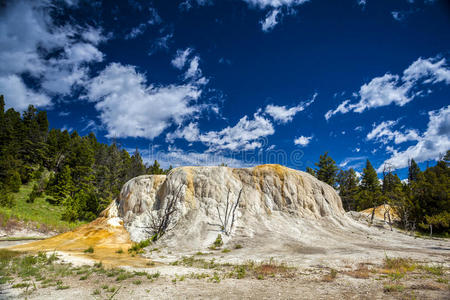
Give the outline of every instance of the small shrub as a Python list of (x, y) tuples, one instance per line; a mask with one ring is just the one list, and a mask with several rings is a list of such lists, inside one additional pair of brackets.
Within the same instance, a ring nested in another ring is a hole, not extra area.
[(235, 245), (235, 249), (240, 249), (244, 247), (240, 244), (236, 244), (238, 245)]
[(115, 252), (118, 254), (123, 254), (124, 253), (123, 249), (119, 249)]
[(223, 242), (221, 234), (220, 235), (219, 233), (217, 237), (213, 244), (214, 247), (219, 248), (223, 245)]
[(136, 285), (138, 285), (142, 284), (142, 281), (140, 280), (134, 280), (132, 283)]
[(400, 285), (385, 285), (384, 288), (384, 292), (388, 293), (389, 292), (402, 292), (404, 290), (404, 286)]
[(147, 274), (147, 278), (149, 279), (156, 278), (160, 277), (160, 272), (158, 272), (151, 274)]
[(214, 272), (213, 276), (211, 278), (212, 281), (216, 283), (220, 283), (221, 280), (218, 273), (216, 272)]
[(94, 248), (91, 246), (85, 250), (84, 249), (84, 253), (94, 253)]
[(105, 290), (108, 290), (109, 286), (108, 288), (108, 285), (102, 285), (102, 287), (101, 288)]
[(80, 277), (80, 280), (87, 280), (88, 276), (89, 275), (84, 275)]
[(222, 250), (222, 253), (227, 253), (231, 252), (231, 250), (226, 248)]
[(7, 191), (1, 190), (0, 191), (0, 206), (3, 207), (11, 208), (15, 206), (15, 200), (13, 195), (6, 192)]

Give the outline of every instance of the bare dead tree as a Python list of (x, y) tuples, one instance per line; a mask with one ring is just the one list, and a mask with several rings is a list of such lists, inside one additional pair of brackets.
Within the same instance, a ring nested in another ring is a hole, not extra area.
[[(222, 219), (219, 207), (218, 205), (217, 208), (219, 219), (221, 223), (221, 229), (224, 234), (229, 235), (231, 232), (234, 224), (235, 216), (235, 212), (239, 204), (241, 195), (243, 189), (241, 189), (235, 202), (231, 203), (229, 199), (230, 194), (230, 190), (228, 190), (226, 204), (224, 218)], [(230, 220), (231, 217), (231, 222)]]
[(173, 228), (173, 215), (177, 209), (177, 204), (180, 198), (180, 194), (184, 185), (181, 185), (178, 189), (177, 193), (173, 197), (169, 198), (163, 210), (162, 211), (163, 207), (158, 211), (156, 216), (152, 217), (151, 223), (148, 227), (144, 227), (148, 233), (152, 236), (154, 240), (158, 239)]

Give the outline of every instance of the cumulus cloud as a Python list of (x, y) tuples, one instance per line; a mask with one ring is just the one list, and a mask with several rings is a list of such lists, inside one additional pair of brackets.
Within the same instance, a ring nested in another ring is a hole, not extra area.
[(317, 93), (315, 93), (311, 100), (304, 102), (303, 102), (296, 106), (290, 108), (286, 108), (286, 106), (279, 106), (271, 104), (267, 105), (265, 109), (265, 113), (269, 115), (277, 122), (282, 123), (286, 123), (292, 121), (294, 116), (299, 112), (303, 111), (304, 110), (314, 102), (316, 97), (317, 97)]
[[(105, 39), (101, 33), (101, 28), (75, 26), (68, 24), (59, 25), (55, 24), (53, 17), (58, 8), (49, 1), (21, 1), (8, 1), (0, 13), (0, 60), (2, 64), (0, 68), (0, 77), (3, 84), (7, 82), (17, 84), (15, 87), (9, 86), (4, 92), (7, 103), (11, 101), (17, 109), (22, 109), (25, 102), (39, 106), (48, 106), (50, 102), (49, 97), (44, 94), (52, 95), (56, 94), (63, 95), (70, 93), (74, 85), (81, 84), (86, 79), (90, 63), (102, 61), (104, 56), (97, 48), (98, 44)], [(32, 91), (21, 79), (23, 75), (31, 76), (37, 84), (34, 88), (40, 90), (39, 95)], [(22, 95), (35, 95), (26, 101), (13, 98)]]
[(397, 169), (407, 167), (409, 159), (413, 159), (417, 162), (421, 162), (429, 160), (436, 160), (450, 148), (450, 105), (437, 110), (428, 112), (429, 120), (426, 131), (418, 138), (418, 142), (416, 144), (409, 147), (403, 151), (399, 151), (391, 147), (392, 156), (388, 159), (378, 168), (378, 172), (382, 172), (384, 165), (387, 164)]
[(446, 84), (450, 84), (450, 70), (447, 65), (445, 58), (440, 59), (437, 57), (424, 59), (419, 58), (404, 70), (402, 77), (388, 73), (382, 76), (374, 78), (368, 83), (361, 86), (360, 90), (356, 95), (359, 100), (357, 103), (353, 103), (348, 99), (342, 102), (336, 109), (328, 111), (324, 116), (327, 120), (337, 113), (344, 114), (351, 111), (360, 113), (368, 109), (386, 106), (392, 104), (402, 106), (412, 101), (415, 97), (419, 96), (423, 93), (419, 88), (420, 85), (427, 84), (434, 84), (442, 82)]
[(186, 64), (188, 57), (192, 52), (192, 50), (191, 48), (187, 48), (183, 50), (180, 50), (182, 49), (177, 50), (175, 57), (172, 59), (171, 64), (176, 68), (181, 70)]
[(161, 86), (155, 86), (147, 84), (145, 76), (137, 72), (134, 66), (128, 66), (117, 63), (111, 63), (98, 76), (92, 79), (88, 86), (87, 98), (96, 103), (95, 107), (100, 113), (100, 119), (108, 132), (107, 137), (139, 137), (152, 139), (159, 135), (172, 124), (180, 124), (189, 118), (194, 118), (209, 106), (196, 103), (202, 92), (198, 85), (189, 83), (185, 84)]
[(211, 131), (201, 134), (197, 123), (191, 123), (186, 127), (179, 129), (174, 132), (167, 135), (166, 139), (171, 142), (178, 138), (182, 138), (190, 142), (201, 142), (209, 147), (208, 152), (227, 150), (231, 151), (248, 150), (253, 150), (263, 146), (262, 138), (272, 135), (275, 131), (270, 120), (261, 115), (259, 111), (253, 115), (253, 119), (250, 119), (246, 116), (242, 117), (236, 125), (227, 127), (219, 131)]
[(408, 129), (403, 132), (396, 130), (392, 131), (392, 127), (399, 123), (396, 121), (389, 120), (391, 121), (384, 121), (377, 125), (374, 125), (372, 131), (367, 134), (367, 140), (374, 140), (381, 143), (386, 144), (391, 141), (394, 141), (395, 145), (409, 141), (416, 141), (421, 138), (416, 130)]
[(12, 107), (19, 111), (23, 111), (31, 104), (40, 107), (47, 107), (51, 105), (51, 99), (46, 95), (42, 93), (34, 91), (26, 87), (23, 81), (19, 76), (15, 75), (8, 75), (6, 76), (0, 76), (0, 90), (2, 94), (6, 95), (6, 108)]
[(312, 138), (312, 136), (307, 137), (305, 136), (301, 136), (299, 137), (294, 140), (294, 144), (299, 145), (303, 147), (307, 146), (310, 142)]

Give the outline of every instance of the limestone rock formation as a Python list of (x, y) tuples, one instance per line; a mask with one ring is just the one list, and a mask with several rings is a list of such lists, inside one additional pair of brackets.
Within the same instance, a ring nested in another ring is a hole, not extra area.
[(332, 187), (318, 180), (309, 174), (277, 165), (262, 165), (251, 168), (207, 167), (182, 167), (174, 169), (167, 175), (147, 175), (136, 177), (125, 184), (118, 199), (104, 212), (104, 216), (111, 218), (121, 218), (133, 241), (139, 241), (151, 237), (162, 225), (164, 233), (159, 240), (169, 246), (188, 248), (200, 248), (209, 246), (220, 233), (226, 242), (241, 237), (252, 237), (256, 235), (289, 236), (295, 239), (299, 236), (305, 234), (306, 223), (316, 224), (326, 219), (326, 223), (334, 227), (344, 226), (349, 219), (345, 214), (340, 198)]

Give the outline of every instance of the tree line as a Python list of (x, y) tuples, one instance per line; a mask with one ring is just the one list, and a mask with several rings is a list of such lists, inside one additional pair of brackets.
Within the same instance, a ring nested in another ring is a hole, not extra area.
[(92, 220), (118, 195), (123, 184), (131, 178), (145, 174), (166, 174), (171, 168), (164, 171), (156, 160), (152, 166), (145, 166), (138, 149), (131, 155), (114, 141), (111, 145), (98, 142), (94, 133), (90, 133), (86, 136), (81, 136), (75, 131), (70, 133), (66, 130), (54, 129), (49, 129), (49, 122), (45, 111), (39, 111), (31, 105), (21, 114), (11, 108), (5, 111), (5, 104), (4, 97), (0, 95), (0, 206), (15, 206), (15, 200), (14, 193), (18, 193), (22, 184), (34, 183), (32, 191), (26, 202), (32, 202), (38, 197), (45, 195), (48, 202), (64, 207), (63, 219), (67, 221), (84, 220)]
[(320, 156), (315, 169), (308, 167), (307, 172), (337, 189), (342, 200), (345, 211), (355, 210), (359, 211), (369, 208), (373, 208), (382, 204), (389, 204), (393, 209), (400, 219), (399, 225), (405, 229), (412, 230), (416, 229), (425, 230), (448, 234), (450, 229), (450, 201), (449, 197), (450, 189), (450, 170), (449, 166), (450, 160), (450, 149), (434, 166), (428, 167), (422, 172), (414, 159), (410, 159), (408, 170), (408, 180), (403, 183), (390, 166), (385, 166), (381, 181), (369, 160), (367, 160), (360, 179), (353, 168), (346, 170), (339, 170), (334, 160), (326, 153)]

